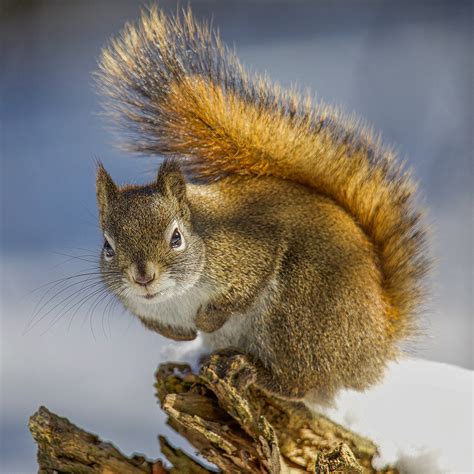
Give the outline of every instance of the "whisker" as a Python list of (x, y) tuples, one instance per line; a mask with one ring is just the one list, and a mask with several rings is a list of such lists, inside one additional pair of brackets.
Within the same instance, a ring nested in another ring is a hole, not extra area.
[[(68, 287), (64, 288), (50, 298), (42, 306), (34, 316), (34, 319), (25, 332), (28, 332), (40, 323), (47, 316), (52, 312), (66, 302), (66, 306), (70, 300), (79, 294), (98, 285), (101, 285), (101, 281), (99, 280), (97, 281), (89, 282), (86, 287), (82, 287), (72, 293), (67, 295), (58, 302), (48, 309), (38, 318), (38, 316), (42, 313), (43, 309), (46, 309), (49, 304), (55, 300), (58, 296), (71, 287), (75, 285), (68, 285)], [(83, 284), (88, 282), (83, 281), (82, 282), (78, 282), (75, 284)]]
[[(69, 327), (70, 327), (74, 318), (79, 311), (89, 299), (89, 298), (95, 294), (95, 292), (92, 293), (82, 298), (70, 308), (67, 310), (70, 311), (74, 306), (78, 306), (72, 315), (69, 325)], [(120, 287), (118, 283), (117, 286), (112, 288), (114, 291), (115, 289)], [(105, 286), (103, 289), (106, 290)]]
[[(54, 280), (41, 285), (38, 287), (30, 291), (27, 295), (28, 296), (50, 285), (60, 282), (76, 278), (83, 276), (94, 275), (121, 275), (121, 273), (116, 271), (107, 271), (97, 270), (97, 266), (92, 267), (88, 268), (82, 270), (82, 273), (80, 273), (66, 277)], [(91, 271), (95, 269), (97, 271)]]
[(92, 318), (98, 308), (104, 305), (104, 310), (102, 316), (102, 330), (107, 338), (107, 333), (111, 333), (110, 324), (111, 314), (121, 295), (127, 294), (127, 283), (121, 271), (105, 268), (100, 268), (101, 260), (100, 251), (97, 247), (93, 248), (71, 247), (64, 250), (51, 252), (65, 258), (64, 262), (57, 263), (53, 268), (73, 262), (83, 262), (82, 269), (77, 273), (45, 283), (26, 294), (27, 298), (41, 290), (39, 298), (34, 303), (34, 308), (22, 333), (26, 334), (39, 326), (47, 325), (45, 333), (65, 317), (68, 319), (68, 330), (70, 330), (76, 316), (84, 306), (90, 305), (87, 310), (85, 319), (89, 319), (92, 333), (95, 339)]
[[(71, 304), (70, 300), (66, 304), (67, 309), (59, 311), (57, 316), (51, 321), (49, 325), (46, 329), (41, 335), (43, 335), (55, 326), (57, 322), (63, 318), (78, 302), (71, 306), (67, 306)], [(79, 302), (83, 301), (84, 302), (90, 301), (90, 297), (100, 292), (101, 293), (106, 291), (105, 287), (101, 287), (101, 288), (94, 290), (90, 293), (87, 294), (80, 299)]]
[(110, 293), (111, 297), (107, 303), (104, 309), (103, 316), (103, 320), (105, 320), (106, 327), (107, 327), (110, 335), (111, 337), (111, 328), (110, 321), (111, 313), (116, 304), (118, 303), (120, 295), (123, 293), (126, 287), (123, 287), (114, 293)]
[(53, 269), (70, 262), (74, 260), (85, 261), (83, 262), (92, 263), (97, 263), (101, 260), (100, 259), (97, 255), (90, 254), (78, 255), (72, 255), (64, 253), (58, 252), (52, 252), (53, 254), (65, 257), (68, 257), (68, 259), (52, 267)]
[[(73, 276), (62, 279), (57, 280), (56, 283), (47, 290), (40, 299), (33, 311), (32, 320), (55, 298), (56, 298), (65, 291), (66, 291), (70, 288), (80, 284), (86, 281), (98, 281), (102, 280), (107, 281), (113, 277), (110, 275), (102, 275), (99, 273), (91, 273), (87, 274), (83, 273), (83, 274)], [(76, 278), (88, 275), (90, 275), (83, 280), (71, 283), (65, 287), (62, 288), (45, 302), (46, 303), (41, 304), (46, 297), (49, 293), (62, 284), (67, 282), (74, 278)], [(38, 306), (41, 305), (39, 309)]]
[(88, 248), (76, 247), (68, 247), (68, 249), (72, 251), (77, 250), (83, 251), (86, 252), (95, 252), (97, 251), (97, 247), (92, 249)]
[[(114, 298), (112, 298), (112, 303), (110, 306), (108, 311), (107, 320), (109, 331), (111, 334), (111, 327), (110, 320), (112, 312), (117, 306), (120, 302), (120, 297), (124, 296), (125, 298), (130, 291), (131, 291), (129, 287), (124, 285), (119, 291), (114, 294)], [(122, 313), (125, 308), (126, 307), (122, 307)]]
[(95, 341), (97, 339), (96, 338), (92, 322), (92, 318), (93, 312), (95, 309), (96, 305), (95, 303), (99, 300), (100, 300), (104, 293), (107, 295), (108, 293), (103, 291), (97, 293), (89, 309), (86, 314), (86, 316), (84, 320), (84, 323), (87, 319), (89, 321), (89, 325), (93, 337)]
[[(89, 311), (89, 318), (90, 324), (92, 327), (92, 319), (94, 312), (103, 302), (107, 300), (107, 298), (110, 298), (111, 294), (110, 292), (106, 292), (105, 294), (99, 294), (94, 303), (91, 307)], [(104, 318), (102, 314), (101, 322), (102, 330), (105, 337), (107, 337), (105, 330), (104, 322)]]
[[(47, 289), (36, 304), (33, 310), (29, 321), (25, 328), (24, 333), (28, 331), (33, 323), (34, 323), (35, 319), (48, 304), (63, 292), (74, 286), (82, 284), (85, 282), (99, 279), (98, 275), (97, 277), (90, 277), (80, 281), (74, 282), (64, 288), (60, 288), (60, 287), (66, 283), (71, 279), (70, 277), (63, 279), (58, 280)], [(50, 297), (44, 302), (46, 296), (59, 287), (59, 291)]]
[[(83, 279), (83, 280), (71, 283), (60, 289), (41, 304), (46, 295), (52, 291), (55, 287), (70, 280), (68, 278), (61, 280), (44, 294), (40, 301), (37, 305), (33, 314), (27, 326), (24, 331), (25, 334), (34, 327), (48, 315), (63, 303), (66, 302), (78, 294), (97, 285), (101, 285), (106, 282), (111, 286), (117, 279), (111, 276), (97, 274)], [(70, 294), (68, 294), (57, 303), (48, 309), (48, 306), (61, 295), (77, 285), (82, 285), (80, 289), (74, 291)], [(44, 311), (46, 312), (38, 319), (38, 316)], [(87, 286), (83, 287), (85, 283)]]
[[(95, 295), (104, 293), (106, 295), (109, 291), (100, 281), (98, 284), (101, 287), (96, 288), (97, 284), (96, 283), (88, 285), (84, 288), (82, 288), (71, 295), (63, 299), (64, 305), (60, 310), (58, 316), (55, 317), (48, 327), (45, 332), (52, 328), (58, 321), (76, 307), (69, 324), (69, 329), (74, 317), (82, 306), (89, 301)], [(93, 290), (84, 295), (80, 295), (85, 291), (89, 290), (91, 289)], [(78, 297), (80, 296), (79, 300), (74, 302), (74, 299)]]

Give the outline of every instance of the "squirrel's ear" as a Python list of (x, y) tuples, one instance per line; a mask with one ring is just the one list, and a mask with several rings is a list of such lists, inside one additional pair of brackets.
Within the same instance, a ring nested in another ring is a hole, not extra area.
[(99, 211), (101, 221), (105, 216), (112, 202), (116, 199), (118, 194), (118, 190), (116, 185), (101, 163), (99, 163), (97, 171), (96, 180), (96, 192)]
[(163, 162), (158, 171), (156, 182), (157, 189), (165, 195), (174, 196), (179, 201), (185, 200), (186, 195), (186, 183), (178, 163), (174, 160), (167, 159)]

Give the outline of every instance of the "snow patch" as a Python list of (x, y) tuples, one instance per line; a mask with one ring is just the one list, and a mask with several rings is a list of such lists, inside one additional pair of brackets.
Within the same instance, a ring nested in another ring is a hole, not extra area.
[(472, 429), (474, 372), (447, 364), (415, 359), (403, 359), (389, 364), (385, 378), (382, 383), (364, 392), (346, 391), (340, 393), (335, 402), (335, 407), (311, 407), (337, 422), (373, 440), (379, 447), (380, 455), (374, 462), (376, 469), (388, 464), (396, 465), (402, 473), (430, 474), (441, 473), (465, 473), (474, 472), (473, 453), (473, 436)]

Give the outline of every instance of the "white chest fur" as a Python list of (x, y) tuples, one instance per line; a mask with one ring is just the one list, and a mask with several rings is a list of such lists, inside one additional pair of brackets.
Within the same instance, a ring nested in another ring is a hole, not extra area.
[(201, 306), (205, 306), (209, 302), (210, 296), (209, 289), (196, 285), (186, 291), (169, 297), (156, 303), (144, 302), (134, 299), (131, 301), (127, 301), (128, 308), (135, 314), (143, 318), (154, 320), (166, 325), (184, 329), (195, 329), (195, 325), (194, 321), (198, 310)]
[(240, 314), (234, 313), (229, 319), (220, 329), (212, 333), (204, 334), (202, 336), (205, 347), (214, 350), (224, 349), (230, 347), (238, 348), (242, 350), (246, 349), (248, 345), (249, 322), (249, 318), (251, 319), (251, 314)]
[(265, 317), (264, 314), (267, 308), (271, 303), (271, 297), (277, 286), (276, 280), (271, 279), (264, 290), (249, 309), (244, 313), (234, 313), (229, 319), (219, 330), (209, 334), (203, 334), (203, 342), (205, 346), (211, 350), (218, 350), (232, 347), (255, 355), (265, 359), (265, 355), (256, 344), (255, 332), (259, 325), (258, 321)]
[[(185, 291), (152, 304), (135, 299), (127, 302), (128, 308), (136, 315), (181, 329), (195, 329), (195, 320), (198, 309), (202, 306), (206, 306), (212, 299), (212, 290), (198, 284)], [(254, 304), (244, 313), (238, 313), (232, 314), (226, 323), (219, 329), (212, 333), (201, 333), (204, 346), (211, 351), (233, 347), (249, 353), (260, 353), (259, 349), (255, 347), (254, 336), (253, 332), (255, 331), (254, 322), (260, 318), (270, 300), (272, 291), (277, 286), (273, 279)]]

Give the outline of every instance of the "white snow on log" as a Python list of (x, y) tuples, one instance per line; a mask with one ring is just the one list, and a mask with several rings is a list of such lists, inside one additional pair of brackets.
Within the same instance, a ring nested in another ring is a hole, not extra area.
[(390, 364), (383, 382), (365, 392), (347, 391), (340, 393), (333, 408), (322, 409), (328, 417), (362, 435), (366, 436), (379, 445), (380, 455), (374, 467), (382, 467), (386, 464), (392, 464), (399, 468), (402, 473), (431, 474), (440, 473), (474, 473), (473, 450), (473, 402), (474, 372), (447, 364), (417, 359), (403, 359), (398, 362)]

